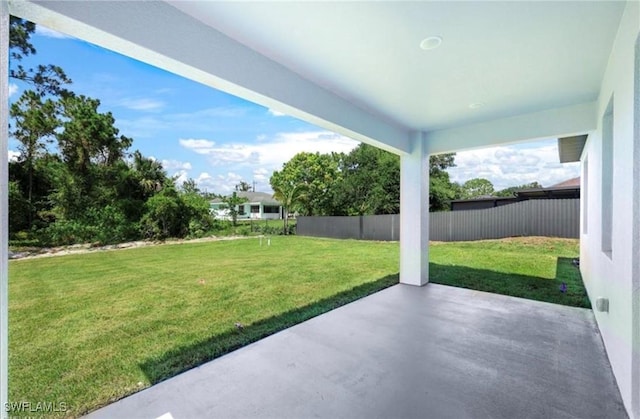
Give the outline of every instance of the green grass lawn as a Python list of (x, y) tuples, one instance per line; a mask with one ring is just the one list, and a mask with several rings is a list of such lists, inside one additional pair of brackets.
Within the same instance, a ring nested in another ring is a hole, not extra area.
[[(430, 281), (436, 283), (566, 305), (587, 308), (591, 308), (579, 271), (571, 262), (579, 256), (579, 240), (532, 237), (508, 239), (471, 242), (439, 243), (432, 243), (430, 247)], [(566, 285), (566, 292), (559, 292), (563, 281)]]
[[(63, 402), (70, 408), (66, 415), (78, 416), (269, 334), (396, 283), (398, 267), (398, 244), (274, 236), (270, 247), (257, 238), (229, 241), (179, 244), (10, 262), (10, 401)], [(431, 280), (435, 282), (578, 306), (588, 305), (578, 272), (567, 259), (578, 256), (577, 240), (523, 239), (515, 240), (457, 243), (434, 243), (431, 247)], [(557, 288), (564, 280), (569, 291), (563, 295)], [(245, 327), (239, 331), (235, 323), (240, 323)]]
[[(397, 282), (398, 243), (374, 243), (273, 236), (269, 247), (257, 238), (227, 241), (160, 246), (59, 257), (12, 261), (10, 267), (10, 400), (64, 402), (72, 409), (69, 414), (78, 415), (138, 390), (242, 345)], [(243, 331), (236, 330), (237, 321), (245, 326)]]

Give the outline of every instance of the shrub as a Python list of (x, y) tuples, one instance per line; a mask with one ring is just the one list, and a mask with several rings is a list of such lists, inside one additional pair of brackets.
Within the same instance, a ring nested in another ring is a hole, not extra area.
[(36, 233), (38, 238), (43, 245), (53, 246), (68, 245), (79, 243), (114, 244), (137, 238), (137, 226), (129, 221), (118, 207), (108, 205), (102, 208), (89, 208), (82, 220), (58, 220)]

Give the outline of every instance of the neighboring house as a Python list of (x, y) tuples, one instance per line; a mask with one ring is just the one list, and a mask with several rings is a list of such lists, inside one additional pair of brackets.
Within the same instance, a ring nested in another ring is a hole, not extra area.
[[(387, 2), (335, 3), (325, 2), (245, 2), (191, 2), (169, 1), (87, 2), (18, 0), (0, 2), (0, 62), (0, 101), (9, 103), (9, 54), (8, 23), (10, 14), (110, 49), (326, 129), (319, 138), (335, 138), (334, 132), (400, 155), (401, 193), (399, 276), (402, 292), (395, 309), (408, 326), (431, 319), (406, 309), (402, 299), (415, 297), (408, 285), (423, 286), (429, 283), (429, 171), (424, 169), (430, 155), (558, 137), (561, 161), (582, 161), (580, 268), (594, 311), (596, 322), (629, 417), (640, 418), (640, 1)], [(8, 284), (7, 187), (0, 187), (1, 214), (0, 297), (0, 406), (8, 402)], [(8, 106), (0, 106), (0, 185), (8, 184)], [(418, 391), (412, 371), (398, 371), (395, 380)], [(556, 351), (580, 342), (544, 342), (553, 361)], [(388, 341), (401, 357), (418, 355), (404, 352), (402, 342)], [(567, 411), (547, 411), (547, 415), (572, 415)], [(390, 406), (407, 399), (389, 396)], [(566, 394), (567, 406), (574, 402), (570, 391)], [(567, 368), (566, 379), (570, 384), (572, 371)], [(580, 346), (573, 349), (580, 358)], [(336, 416), (350, 413), (336, 410)]]
[(491, 208), (511, 204), (517, 202), (534, 199), (580, 199), (580, 178), (577, 177), (546, 188), (539, 188), (525, 189), (515, 192), (514, 197), (504, 197), (484, 196), (472, 199), (462, 200), (451, 200), (451, 211), (483, 209)]
[(504, 197), (482, 196), (472, 199), (452, 200), (450, 203), (452, 211), (471, 210), (492, 208), (505, 205), (511, 204), (519, 200), (515, 197)]
[[(237, 206), (238, 214), (238, 219), (282, 219), (282, 207), (281, 203), (273, 198), (271, 194), (260, 192), (237, 192), (238, 196), (246, 199), (246, 202)], [(230, 219), (231, 217), (228, 209), (220, 197), (211, 201), (210, 206), (212, 214), (218, 219)]]

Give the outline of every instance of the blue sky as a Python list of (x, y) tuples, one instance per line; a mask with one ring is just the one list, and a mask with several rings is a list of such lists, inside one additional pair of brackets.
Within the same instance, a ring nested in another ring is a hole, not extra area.
[[(232, 190), (239, 181), (256, 182), (256, 190), (268, 192), (271, 173), (299, 152), (350, 152), (358, 143), (350, 139), (276, 112), (82, 41), (67, 37), (39, 26), (31, 40), (38, 51), (35, 57), (24, 61), (25, 66), (51, 63), (61, 66), (73, 81), (72, 90), (101, 100), (101, 112), (113, 112), (120, 133), (134, 139), (132, 150), (139, 149), (143, 154), (160, 160), (169, 174), (177, 176), (179, 182), (189, 178), (196, 179), (201, 189), (224, 194)], [(449, 170), (453, 181), (463, 182), (474, 177), (486, 177), (499, 189), (514, 185), (536, 181), (548, 186), (579, 175), (579, 165), (559, 165), (555, 138), (541, 142), (492, 148), (458, 153), (456, 157), (457, 167)], [(24, 87), (12, 80), (10, 87), (11, 99), (16, 100)], [(16, 155), (16, 142), (9, 140), (10, 157)]]

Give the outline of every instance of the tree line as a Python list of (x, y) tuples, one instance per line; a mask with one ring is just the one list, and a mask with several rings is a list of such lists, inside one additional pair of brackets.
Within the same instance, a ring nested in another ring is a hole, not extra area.
[(25, 68), (21, 63), (24, 57), (37, 53), (29, 37), (35, 32), (35, 24), (11, 16), (10, 25), (10, 77), (21, 81), (28, 87), (10, 107), (10, 135), (19, 143), (17, 160), (9, 162), (9, 233), (11, 238), (56, 245), (83, 242), (113, 243), (137, 239), (157, 239), (200, 235), (210, 230), (214, 221), (209, 212), (209, 200), (199, 192), (194, 181), (189, 180), (179, 189), (173, 178), (168, 177), (160, 162), (145, 156), (138, 150), (131, 150), (133, 139), (120, 134), (112, 114), (100, 111), (100, 100), (75, 93), (70, 89), (72, 82), (61, 67), (53, 65), (39, 65), (34, 68)]
[[(349, 153), (317, 153), (301, 152), (284, 164), (281, 170), (274, 172), (270, 179), (270, 185), (275, 192), (275, 196), (289, 212), (295, 212), (305, 216), (331, 216), (356, 215), (397, 214), (400, 210), (400, 157), (394, 154), (366, 144), (360, 144)], [(496, 192), (490, 180), (479, 178), (472, 179), (462, 184), (452, 182), (447, 169), (455, 166), (455, 152), (429, 156), (429, 185), (430, 212), (450, 210), (450, 200), (477, 198), (481, 196), (513, 196), (518, 190), (541, 187), (537, 182), (511, 187)]]
[[(303, 152), (296, 155), (283, 165), (282, 169), (273, 173), (270, 179), (270, 184), (275, 193), (275, 197), (280, 200), (288, 211), (293, 211), (303, 215), (362, 215), (398, 213), (400, 208), (400, 161), (399, 156), (364, 143), (359, 145), (348, 154), (334, 152), (325, 154)], [(455, 153), (431, 156), (429, 165), (430, 179), (430, 211), (440, 211), (448, 208), (449, 201), (456, 198), (456, 184), (451, 182), (446, 169), (455, 165), (454, 161)]]

